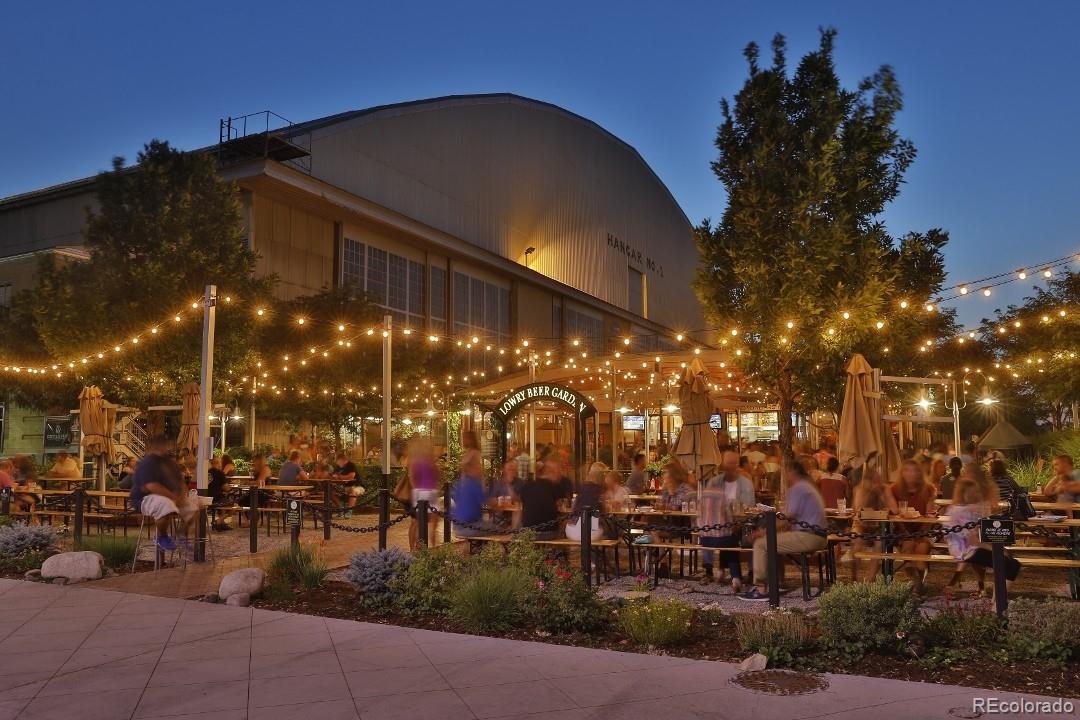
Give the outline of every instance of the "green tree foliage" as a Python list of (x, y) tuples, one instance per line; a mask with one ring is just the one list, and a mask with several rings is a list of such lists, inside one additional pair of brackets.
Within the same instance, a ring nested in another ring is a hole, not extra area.
[[(915, 157), (915, 147), (893, 127), (903, 99), (892, 69), (885, 65), (851, 91), (842, 87), (833, 62), (834, 30), (823, 30), (818, 48), (805, 56), (789, 75), (784, 37), (775, 36), (772, 66), (762, 68), (756, 43), (746, 47), (750, 75), (732, 103), (722, 101), (723, 120), (716, 139), (719, 156), (711, 166), (727, 191), (728, 205), (718, 225), (705, 221), (696, 231), (703, 260), (695, 286), (709, 319), (719, 327), (726, 346), (744, 351), (737, 359), (743, 371), (780, 406), (781, 443), (790, 444), (790, 410), (838, 409), (845, 363), (855, 351), (891, 372), (905, 371), (922, 357), (917, 343), (954, 330), (952, 312), (926, 312), (925, 304), (940, 289), (944, 276), (942, 250), (948, 235), (941, 230), (908, 234), (895, 243), (878, 217), (886, 205), (897, 196), (904, 173)], [(908, 300), (908, 311), (898, 309), (901, 300)]]
[[(125, 168), (123, 158), (114, 158), (112, 170), (98, 176), (96, 209), (89, 213), (83, 236), (88, 260), (62, 262), (47, 257), (40, 266), (37, 288), (17, 298), (11, 313), (16, 320), (9, 332), (18, 332), (19, 356), (75, 360), (75, 368), (59, 367), (66, 376), (45, 392), (50, 395), (63, 393), (72, 404), (80, 384), (99, 383), (110, 400), (141, 406), (162, 398), (177, 399), (181, 385), (199, 377), (201, 338), (201, 311), (190, 307), (201, 298), (206, 284), (218, 284), (221, 295), (265, 295), (273, 280), (254, 278), (256, 255), (246, 245), (240, 207), (234, 186), (218, 177), (213, 157), (204, 153), (184, 153), (154, 139), (139, 153), (137, 167)], [(218, 312), (216, 359), (218, 376), (251, 362), (253, 319), (243, 312)], [(183, 309), (181, 322), (167, 323), (158, 334), (132, 345), (129, 339)], [(107, 354), (107, 360), (97, 360), (97, 353)], [(79, 357), (91, 358), (83, 367)]]

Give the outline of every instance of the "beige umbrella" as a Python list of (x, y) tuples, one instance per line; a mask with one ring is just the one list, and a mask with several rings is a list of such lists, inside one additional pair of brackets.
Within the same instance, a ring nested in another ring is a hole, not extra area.
[(108, 403), (104, 408), (104, 426), (106, 441), (105, 458), (107, 463), (112, 465), (116, 460), (115, 433), (115, 428), (117, 413), (117, 407)]
[(97, 463), (96, 474), (98, 478), (99, 489), (104, 489), (104, 466), (101, 458), (107, 453), (109, 442), (105, 426), (105, 420), (104, 399), (99, 388), (95, 386), (84, 387), (79, 397), (80, 424), (82, 433), (82, 443), (84, 454), (93, 457)]
[(699, 358), (694, 358), (687, 368), (679, 387), (679, 401), (682, 423), (673, 454), (687, 469), (695, 473), (699, 479), (703, 477), (702, 469), (715, 467), (721, 464), (721, 456), (714, 433), (709, 423), (714, 407), (709, 388), (706, 369)]
[(182, 393), (182, 406), (181, 427), (177, 443), (178, 448), (186, 448), (193, 452), (197, 449), (199, 442), (198, 430), (200, 409), (200, 387), (198, 383), (192, 382), (184, 386)]
[(873, 389), (873, 370), (861, 354), (854, 354), (846, 369), (848, 376), (846, 383), (843, 407), (840, 420), (837, 454), (841, 466), (848, 465), (857, 468), (861, 467), (872, 453), (878, 453), (891, 471), (899, 468), (899, 453), (890, 435), (884, 432), (882, 417), (882, 394)]

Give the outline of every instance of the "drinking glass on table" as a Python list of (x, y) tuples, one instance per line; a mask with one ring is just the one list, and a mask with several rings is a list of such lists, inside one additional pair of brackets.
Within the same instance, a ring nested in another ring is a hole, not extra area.
[(838, 498), (836, 501), (837, 511), (842, 514), (846, 512), (847, 508), (847, 502), (845, 498)]
[(899, 515), (903, 516), (907, 515), (907, 511), (908, 505), (907, 501), (899, 501), (898, 505), (899, 507)]

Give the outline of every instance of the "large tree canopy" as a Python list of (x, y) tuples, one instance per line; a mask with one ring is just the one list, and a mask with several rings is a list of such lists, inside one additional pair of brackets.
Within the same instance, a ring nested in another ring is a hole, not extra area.
[[(772, 66), (762, 68), (755, 43), (745, 49), (750, 75), (732, 103), (722, 101), (723, 120), (715, 141), (720, 154), (711, 166), (727, 192), (727, 207), (717, 226), (706, 220), (696, 231), (703, 260), (695, 286), (707, 314), (729, 347), (743, 351), (736, 359), (755, 384), (765, 386), (780, 407), (781, 443), (790, 448), (790, 410), (836, 409), (843, 382), (843, 366), (853, 352), (864, 352), (870, 361), (898, 372), (919, 359), (918, 341), (953, 331), (953, 313), (924, 307), (944, 281), (943, 250), (948, 235), (940, 230), (908, 234), (895, 243), (878, 216), (898, 194), (904, 173), (915, 157), (915, 147), (894, 128), (903, 99), (892, 69), (884, 65), (852, 91), (841, 86), (833, 60), (834, 30), (823, 30), (818, 48), (806, 55), (789, 75), (784, 37), (774, 38)], [(906, 301), (908, 310), (900, 313), (900, 301)]]

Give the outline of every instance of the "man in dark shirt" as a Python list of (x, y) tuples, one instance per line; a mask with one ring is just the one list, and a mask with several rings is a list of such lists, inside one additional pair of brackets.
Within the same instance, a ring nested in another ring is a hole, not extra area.
[[(544, 463), (539, 477), (527, 481), (521, 486), (520, 495), (522, 506), (522, 527), (532, 527), (553, 521), (558, 518), (557, 503), (560, 493), (557, 484), (561, 475), (558, 462), (550, 458)], [(536, 539), (556, 539), (559, 535), (559, 529), (555, 526), (536, 531)]]
[[(307, 481), (309, 476), (300, 463), (301, 459), (301, 451), (295, 450), (289, 453), (288, 460), (281, 467), (278, 472), (277, 484), (282, 486), (293, 485), (298, 485), (303, 481)], [(355, 465), (353, 469), (355, 474)]]
[(333, 471), (334, 476), (344, 481), (343, 486), (346, 498), (346, 517), (351, 516), (351, 511), (355, 506), (359, 497), (364, 494), (365, 488), (360, 484), (358, 470), (345, 453), (341, 453), (337, 455), (335, 467)]
[(171, 551), (176, 549), (175, 541), (169, 536), (168, 531), (172, 517), (179, 515), (189, 526), (197, 511), (197, 505), (188, 501), (187, 494), (183, 491), (182, 470), (176, 462), (165, 453), (165, 439), (159, 438), (152, 443), (151, 450), (136, 464), (130, 495), (131, 505), (133, 509), (154, 520), (158, 533), (157, 544), (162, 550)]
[(632, 463), (632, 469), (628, 477), (627, 484), (627, 489), (630, 494), (635, 495), (644, 493), (648, 487), (648, 476), (646, 471), (647, 457), (644, 452), (639, 452), (634, 457)]

